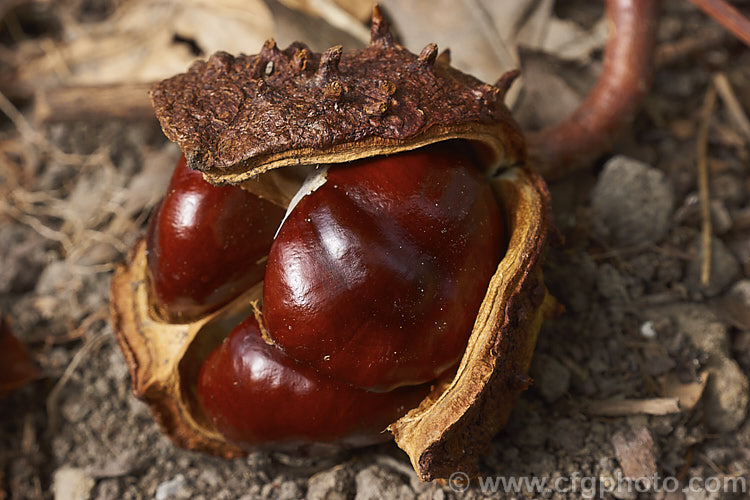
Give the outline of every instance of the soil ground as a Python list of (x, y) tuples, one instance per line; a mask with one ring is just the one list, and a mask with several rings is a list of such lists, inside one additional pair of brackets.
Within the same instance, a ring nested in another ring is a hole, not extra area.
[[(391, 443), (322, 461), (300, 463), (280, 455), (258, 453), (230, 462), (177, 448), (159, 431), (146, 406), (131, 395), (129, 375), (106, 315), (110, 272), (145, 226), (150, 198), (132, 208), (126, 197), (139, 191), (139, 175), (153, 180), (160, 161), (162, 186), (177, 151), (167, 145), (155, 123), (115, 121), (61, 123), (40, 129), (44, 138), (32, 143), (10, 121), (1, 122), (4, 145), (24, 136), (21, 149), (5, 148), (4, 154), (26, 168), (3, 172), (2, 183), (16, 186), (0, 217), (0, 309), (12, 318), (15, 331), (28, 345), (44, 376), (0, 402), (0, 498), (83, 498), (205, 498), (362, 499), (389, 498), (663, 498), (747, 498), (750, 478), (750, 420), (747, 415), (750, 348), (750, 140), (735, 123), (725, 102), (720, 98), (711, 119), (707, 156), (713, 229), (709, 284), (700, 282), (702, 220), (699, 205), (697, 141), (705, 92), (717, 74), (725, 74), (743, 109), (750, 110), (750, 51), (727, 35), (703, 42), (699, 36), (712, 28), (712, 21), (692, 9), (669, 8), (660, 35), (661, 57), (650, 96), (631, 130), (610, 154), (584, 173), (551, 186), (558, 240), (548, 250), (545, 267), (548, 286), (566, 311), (543, 326), (532, 370), (534, 384), (522, 397), (506, 429), (495, 438), (482, 464), (482, 478), (546, 478), (545, 492), (491, 493), (481, 481), (458, 493), (455, 484), (419, 483), (403, 453)], [(643, 491), (612, 486), (621, 476), (642, 477), (657, 475), (665, 488), (694, 486), (690, 492)], [(116, 242), (99, 236), (116, 222), (121, 225)], [(674, 392), (682, 390), (679, 409), (667, 410)], [(732, 484), (745, 485), (745, 492), (731, 493)], [(549, 485), (558, 478), (558, 492)]]

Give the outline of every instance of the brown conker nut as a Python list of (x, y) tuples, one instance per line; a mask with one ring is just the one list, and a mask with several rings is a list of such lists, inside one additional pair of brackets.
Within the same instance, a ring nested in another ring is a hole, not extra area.
[(406, 387), (387, 392), (375, 392), (367, 391), (319, 374), (316, 370), (296, 360), (275, 345), (267, 343), (261, 331), (257, 317), (252, 315), (236, 326), (218, 348), (214, 349), (201, 366), (197, 389), (202, 408), (217, 429), (230, 441), (244, 447), (256, 449), (260, 448), (298, 452), (315, 443), (336, 443), (349, 447), (364, 446), (387, 440), (389, 435), (382, 431), (407, 410), (417, 405), (429, 392), (429, 384)]
[(148, 274), (155, 313), (172, 322), (189, 322), (217, 309), (263, 278), (265, 263), (275, 232), (284, 214), (284, 210), (236, 186), (214, 186), (206, 182), (200, 173), (186, 167), (186, 161), (183, 155), (178, 162), (164, 197), (151, 216), (146, 234)]
[(270, 337), (290, 355), (320, 372), (357, 387), (379, 392), (431, 382), (455, 365), (462, 355), (486, 289), (505, 249), (502, 215), (490, 187), (473, 164), (469, 145), (459, 141), (445, 141), (410, 151), (351, 162), (344, 167), (330, 167), (322, 185), (299, 201), (282, 225), (270, 251), (264, 282), (263, 318)]
[[(374, 8), (371, 43), (364, 49), (344, 54), (339, 46), (317, 55), (299, 42), (282, 51), (270, 40), (258, 55), (234, 57), (217, 52), (206, 62), (195, 63), (188, 72), (159, 83), (152, 89), (152, 101), (166, 136), (180, 144), (189, 165), (215, 184), (236, 184), (283, 207), (293, 203), (288, 217), (294, 220), (296, 208), (325, 197), (336, 184), (303, 182), (319, 163), (330, 165), (329, 175), (347, 178), (356, 170), (355, 160), (375, 158), (367, 163), (389, 181), (402, 174), (378, 163), (376, 157), (401, 153), (456, 139), (469, 147), (502, 212), (506, 238), (494, 230), (496, 241), (478, 251), (491, 253), (505, 247), (503, 257), (488, 270), (491, 275), (470, 322), (471, 331), (457, 367), (445, 370), (455, 360), (451, 355), (436, 361), (434, 371), (407, 379), (406, 391), (427, 380), (430, 392), (406, 414), (388, 426), (398, 445), (407, 452), (421, 480), (447, 477), (455, 471), (476, 472), (477, 461), (497, 431), (504, 425), (515, 401), (528, 384), (528, 368), (540, 325), (553, 306), (542, 281), (540, 263), (547, 233), (549, 200), (544, 181), (527, 166), (524, 138), (502, 101), (513, 74), (505, 75), (494, 85), (485, 84), (452, 68), (431, 43), (417, 57), (394, 42), (379, 11)], [(261, 350), (257, 335), (272, 346), (284, 319), (264, 333), (263, 311), (273, 300), (259, 281), (225, 304), (187, 323), (173, 323), (156, 314), (149, 284), (145, 243), (141, 240), (113, 276), (111, 310), (115, 332), (130, 367), (134, 392), (150, 404), (155, 416), (173, 440), (183, 446), (229, 457), (243, 454), (244, 435), (230, 436), (239, 423), (224, 429), (222, 419), (235, 414), (219, 407), (237, 396), (231, 389), (212, 403), (213, 387), (229, 388), (236, 381), (213, 383), (211, 377), (220, 372), (221, 358), (234, 359), (252, 342), (252, 359), (277, 359), (278, 352)], [(366, 391), (391, 389), (399, 385), (399, 377), (381, 379), (355, 376), (348, 381)], [(306, 367), (325, 377), (325, 356), (316, 364), (306, 360)], [(330, 377), (348, 374), (334, 366)], [(334, 343), (342, 332), (326, 332)], [(458, 261), (473, 249), (460, 249)], [(338, 308), (323, 314), (346, 314)], [(330, 447), (330, 440), (323, 439), (322, 448)], [(315, 408), (323, 416), (328, 408)], [(377, 399), (377, 391), (365, 396)]]

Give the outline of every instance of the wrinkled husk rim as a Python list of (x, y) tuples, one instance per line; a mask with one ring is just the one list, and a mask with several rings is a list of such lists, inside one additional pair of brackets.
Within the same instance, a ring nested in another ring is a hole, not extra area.
[(156, 421), (176, 445), (189, 449), (230, 458), (246, 455), (245, 451), (229, 443), (214, 429), (198, 420), (183, 396), (190, 390), (184, 387), (180, 372), (180, 362), (200, 332), (212, 323), (235, 314), (252, 314), (251, 302), (261, 297), (262, 283), (258, 283), (231, 303), (219, 310), (191, 323), (169, 323), (159, 320), (150, 302), (147, 275), (146, 239), (141, 238), (130, 251), (125, 262), (116, 267), (111, 283), (110, 313), (117, 340), (129, 367), (134, 395), (149, 405)]
[(543, 321), (553, 314), (557, 304), (544, 287), (541, 269), (541, 257), (548, 233), (549, 194), (541, 176), (531, 171), (511, 168), (493, 182), (494, 189), (504, 206), (511, 237), (507, 252), (491, 280), (477, 316), (465, 353), (450, 385), (431, 397), (389, 427), (398, 445), (407, 453), (418, 476), (425, 481), (448, 477), (455, 472), (464, 472), (474, 477), (478, 471), (478, 460), (486, 451), (494, 435), (504, 426), (517, 399), (530, 383), (528, 373), (537, 337)]
[(215, 174), (210, 170), (203, 170), (204, 179), (213, 184), (238, 184), (244, 189), (266, 200), (286, 208), (300, 182), (300, 170), (287, 167), (304, 167), (313, 168), (321, 164), (344, 164), (360, 159), (383, 155), (389, 155), (416, 149), (439, 142), (451, 140), (466, 140), (473, 144), (485, 175), (491, 178), (512, 167), (523, 167), (526, 153), (524, 141), (520, 128), (508, 115), (507, 119), (487, 124), (471, 122), (451, 127), (435, 126), (408, 140), (397, 141), (376, 137), (332, 147), (324, 151), (311, 149), (296, 149), (272, 155), (266, 155), (244, 161), (238, 173), (223, 170)]
[[(525, 147), (521, 130), (508, 114), (507, 119), (489, 123), (472, 122), (461, 125), (444, 126), (435, 125), (408, 140), (390, 139), (379, 137), (371, 137), (358, 141), (335, 145), (322, 150), (311, 148), (298, 148), (278, 153), (256, 156), (242, 161), (231, 168), (221, 170), (201, 167), (205, 179), (210, 183), (220, 185), (245, 183), (260, 178), (261, 174), (283, 167), (294, 166), (347, 163), (360, 159), (383, 155), (390, 155), (423, 147), (435, 143), (455, 139), (467, 140), (476, 145), (483, 156), (482, 162), (487, 174), (491, 176), (502, 170), (523, 164), (525, 156)], [(189, 167), (197, 169), (188, 153), (187, 158)]]
[[(466, 350), (454, 379), (446, 389), (438, 388), (415, 409), (389, 427), (399, 445), (409, 456), (416, 472), (423, 481), (447, 477), (454, 471), (476, 472), (477, 460), (496, 432), (505, 424), (515, 401), (528, 384), (528, 369), (541, 322), (554, 306), (542, 282), (540, 262), (548, 227), (549, 195), (543, 180), (530, 169), (515, 167), (507, 170), (491, 182), (505, 212), (510, 234), (508, 249), (489, 285)], [(189, 402), (190, 388), (185, 386), (181, 372), (181, 362), (203, 329), (232, 316), (251, 315), (251, 303), (263, 296), (261, 282), (220, 310), (192, 323), (172, 324), (159, 321), (150, 303), (147, 283), (145, 242), (142, 238), (132, 249), (126, 261), (117, 267), (112, 280), (110, 307), (114, 330), (129, 367), (135, 395), (149, 404), (156, 420), (168, 436), (180, 447), (230, 458), (245, 455), (245, 450), (227, 442)]]

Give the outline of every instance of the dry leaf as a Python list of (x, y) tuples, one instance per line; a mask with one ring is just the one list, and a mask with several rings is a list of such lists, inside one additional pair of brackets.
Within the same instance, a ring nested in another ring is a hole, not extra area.
[(467, 2), (481, 5), (494, 25), (497, 32), (513, 56), (518, 66), (519, 55), (517, 51), (520, 46), (531, 47), (540, 47), (545, 39), (549, 23), (553, 18), (552, 8), (554, 0), (527, 0), (512, 2), (499, 2), (491, 0), (475, 0), (471, 2)]
[(191, 0), (180, 2), (161, 0), (138, 0), (125, 3), (112, 17), (95, 24), (81, 24), (65, 23), (64, 41), (55, 44), (49, 42), (40, 50), (25, 46), (18, 53), (14, 86), (33, 90), (59, 84), (73, 85), (155, 81), (184, 71), (196, 57), (190, 45), (176, 40), (192, 40), (206, 56), (220, 49), (234, 53), (259, 51), (265, 39), (273, 37), (274, 25), (270, 11), (261, 0)]
[(656, 459), (657, 453), (654, 441), (649, 431), (646, 427), (641, 426), (637, 428), (620, 431), (613, 435), (611, 440), (618, 460), (622, 467), (625, 477), (630, 478), (648, 478), (653, 477), (658, 471), (656, 464)]
[(0, 398), (6, 397), (14, 390), (37, 378), (39, 375), (38, 371), (29, 359), (26, 347), (21, 341), (16, 338), (5, 319), (0, 316)]
[(750, 281), (744, 280), (736, 283), (722, 298), (718, 300), (718, 310), (736, 327), (743, 330), (750, 330)]
[(522, 70), (524, 85), (523, 93), (518, 105), (518, 109), (514, 116), (525, 129), (536, 130), (561, 121), (575, 110), (596, 78), (598, 71), (592, 70), (592, 65), (584, 66), (572, 61), (564, 61), (554, 56), (538, 50), (522, 49)]
[(369, 20), (373, 6), (376, 2), (372, 0), (280, 0), (280, 2), (288, 7), (302, 12), (308, 15), (326, 20), (331, 25), (351, 35), (362, 43), (366, 43), (369, 39), (369, 29), (364, 23)]
[(124, 200), (124, 204), (117, 216), (125, 220), (129, 220), (142, 210), (152, 208), (161, 198), (166, 190), (175, 165), (180, 155), (179, 149), (174, 144), (170, 143), (158, 150), (144, 149), (142, 153), (143, 157), (143, 167), (139, 173), (132, 177), (125, 191), (121, 195)]
[(586, 30), (569, 20), (564, 20), (552, 17), (548, 24), (546, 32), (539, 46), (543, 51), (564, 59), (581, 61), (589, 58), (593, 52), (603, 47), (606, 42), (608, 35), (607, 21), (603, 16), (591, 30)]
[[(503, 72), (517, 67), (517, 60), (496, 29), (494, 23), (480, 2), (472, 0), (463, 1), (445, 0), (418, 0), (406, 2), (398, 0), (385, 0), (381, 3), (391, 19), (403, 45), (418, 54), (425, 45), (432, 42), (437, 43), (440, 49), (450, 48), (452, 64), (463, 71), (467, 72), (486, 82), (494, 82)], [(498, 4), (514, 4), (518, 2), (494, 2)]]
[(364, 25), (370, 18), (373, 6), (378, 2), (371, 0), (278, 0), (283, 4), (292, 9), (298, 10), (310, 15), (322, 18), (326, 18), (327, 14), (332, 7), (336, 7), (346, 12), (360, 23)]
[[(506, 100), (512, 108), (522, 90), (531, 85), (532, 97), (525, 99), (522, 105), (534, 104), (539, 95), (545, 96), (545, 105), (538, 106), (546, 124), (550, 122), (540, 110), (546, 110), (550, 100), (560, 110), (551, 121), (565, 115), (579, 103), (583, 94), (574, 86), (573, 92), (563, 89), (567, 97), (558, 106), (560, 83), (546, 79), (546, 75), (555, 75), (559, 70), (559, 58), (577, 61), (590, 58), (592, 52), (603, 47), (608, 32), (604, 18), (589, 31), (568, 20), (561, 20), (553, 15), (553, 0), (522, 0), (514, 2), (500, 2), (488, 0), (465, 0), (458, 2), (447, 0), (430, 1), (424, 0), (405, 2), (398, 0), (383, 0), (382, 4), (392, 20), (403, 44), (417, 53), (429, 42), (436, 42), (441, 49), (450, 48), (453, 65), (487, 82), (494, 82), (503, 72), (519, 67), (523, 69), (520, 83), (513, 86)], [(522, 49), (544, 51), (545, 58), (527, 63)], [(592, 79), (587, 79), (583, 90), (588, 89)], [(532, 110), (527, 115), (538, 113)]]

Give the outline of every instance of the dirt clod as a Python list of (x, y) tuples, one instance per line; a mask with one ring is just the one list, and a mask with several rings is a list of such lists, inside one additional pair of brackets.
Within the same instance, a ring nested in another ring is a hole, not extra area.
[(190, 492), (186, 485), (185, 478), (182, 474), (178, 474), (172, 479), (161, 483), (157, 486), (154, 498), (157, 500), (165, 500), (181, 498), (190, 498)]
[(701, 280), (701, 258), (698, 257), (702, 251), (699, 240), (695, 242), (692, 247), (695, 254), (696, 258), (692, 260), (688, 266), (688, 283), (694, 290), (699, 290), (708, 297), (716, 296), (722, 292), (737, 279), (740, 273), (740, 268), (737, 260), (720, 238), (712, 238), (711, 245), (711, 267), (709, 277), (708, 284), (704, 285)]
[(383, 498), (404, 499), (412, 498), (414, 493), (410, 486), (406, 483), (399, 476), (379, 465), (372, 465), (360, 470), (355, 479), (356, 487), (355, 500), (378, 500)]
[(547, 403), (553, 403), (565, 394), (568, 390), (570, 383), (570, 370), (564, 365), (551, 356), (545, 354), (541, 354), (533, 359), (532, 364), (531, 375), (534, 380), (534, 386)]
[(598, 236), (618, 246), (627, 246), (654, 243), (662, 239), (668, 231), (674, 203), (673, 187), (661, 171), (639, 161), (623, 156), (616, 156), (607, 162), (592, 193), (592, 206), (594, 210), (594, 230)]
[(711, 362), (708, 368), (710, 373), (704, 397), (706, 422), (709, 428), (717, 432), (730, 432), (736, 429), (744, 420), (747, 414), (748, 404), (748, 391), (750, 387), (747, 376), (735, 361), (726, 357), (721, 357)]
[(307, 500), (346, 500), (351, 487), (352, 479), (350, 472), (344, 468), (338, 466), (331, 469), (316, 474), (309, 479), (307, 493)]
[(94, 481), (82, 469), (71, 467), (63, 467), (54, 472), (52, 489), (53, 488), (55, 496), (55, 500), (87, 500), (94, 485)]
[(612, 436), (612, 443), (615, 449), (616, 456), (622, 467), (625, 477), (634, 479), (654, 477), (658, 471), (656, 463), (656, 458), (658, 454), (654, 441), (648, 429), (644, 427), (633, 428), (618, 432)]

